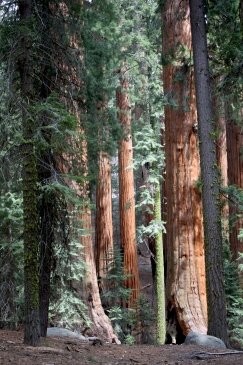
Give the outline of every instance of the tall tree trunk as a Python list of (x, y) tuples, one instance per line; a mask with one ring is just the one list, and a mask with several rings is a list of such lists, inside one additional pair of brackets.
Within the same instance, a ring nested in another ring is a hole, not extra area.
[[(41, 336), (46, 338), (48, 323), (48, 317), (51, 288), (50, 287), (52, 263), (53, 246), (55, 239), (54, 228), (55, 230), (55, 221), (57, 214), (57, 208), (58, 204), (56, 201), (56, 192), (46, 190), (43, 191), (39, 199), (38, 209), (39, 217), (39, 221), (40, 229), (39, 227), (40, 247), (40, 263), (39, 276), (40, 280), (39, 293), (39, 300), (40, 326)], [(48, 155), (41, 154), (41, 162), (37, 165), (38, 171), (38, 180), (45, 185), (50, 178), (51, 179), (53, 167), (51, 150)]]
[(241, 26), (241, 32), (243, 38), (243, 0), (240, 0), (239, 9), (239, 14)]
[[(221, 185), (225, 188), (228, 184), (228, 170), (227, 147), (226, 119), (225, 107), (226, 101), (224, 97), (220, 91), (218, 91), (220, 83), (223, 79), (220, 77), (215, 77), (214, 82), (212, 86), (214, 91), (212, 100), (213, 102), (213, 112), (215, 119), (215, 123), (217, 131), (218, 131), (216, 145), (216, 151), (217, 163), (219, 167), (220, 171), (220, 175)], [(221, 200), (222, 209), (221, 210), (222, 232), (225, 239), (229, 240), (229, 208), (228, 201), (226, 197), (222, 197)]]
[[(241, 105), (240, 96), (234, 100), (229, 99), (225, 101), (225, 111), (227, 123), (227, 148), (228, 170), (228, 185), (235, 185), (243, 190), (243, 161), (242, 156), (243, 140), (242, 127), (236, 122), (232, 116), (234, 114), (233, 109), (230, 104), (234, 104), (234, 101), (237, 105)], [(243, 222), (242, 218), (237, 217), (238, 211), (237, 207), (231, 202), (229, 202), (229, 216), (233, 218), (234, 223), (230, 225), (229, 240), (233, 259), (238, 259), (239, 253), (243, 253), (243, 241), (238, 239), (239, 231), (242, 227)], [(243, 42), (243, 0), (240, 0), (239, 5), (239, 18), (241, 26), (242, 35), (241, 38)], [(243, 114), (243, 109), (239, 107), (238, 114), (239, 120), (242, 120)], [(241, 286), (243, 289), (243, 275), (241, 275)]]
[(189, 12), (189, 1), (174, 0), (173, 2), (166, 0), (163, 11), (163, 28), (162, 32), (164, 65), (163, 72), (164, 92), (169, 103), (165, 106), (165, 155), (166, 163), (165, 186), (166, 212), (166, 246), (167, 264), (166, 287), (168, 314), (168, 321), (172, 320), (169, 316), (176, 314), (175, 318), (185, 336), (191, 331), (206, 333), (207, 329), (207, 318), (205, 272), (201, 193), (199, 187), (200, 171), (199, 153), (197, 131), (197, 117), (195, 99), (195, 90), (193, 82), (193, 73), (190, 56), (191, 52), (191, 34)]
[(100, 152), (99, 157), (99, 169), (96, 193), (96, 265), (98, 277), (101, 282), (101, 286), (105, 284), (102, 281), (106, 276), (113, 261), (113, 236), (112, 213), (112, 202), (111, 179), (111, 171), (110, 160), (108, 154), (104, 152)]
[(138, 264), (136, 240), (135, 206), (134, 193), (134, 179), (132, 166), (133, 160), (133, 156), (131, 130), (131, 110), (128, 92), (129, 88), (129, 84), (126, 73), (127, 73), (127, 67), (123, 66), (121, 70), (120, 81), (120, 87), (117, 91), (116, 97), (117, 99), (117, 105), (119, 110), (118, 115), (124, 134), (124, 138), (120, 141), (119, 148), (119, 192), (120, 214), (120, 231), (121, 241), (124, 257), (124, 267), (125, 275), (128, 276), (125, 283), (126, 287), (132, 289), (132, 292), (127, 304), (129, 308), (135, 304), (139, 296), (139, 279)]
[[(16, 298), (16, 283), (15, 279), (16, 265), (16, 260), (14, 254), (14, 237), (12, 231), (13, 226), (13, 222), (5, 219), (1, 223), (0, 229), (1, 241), (8, 243), (1, 247), (0, 268), (0, 290), (1, 294), (0, 301), (0, 320), (1, 328), (9, 328), (13, 330), (16, 329), (17, 322), (16, 321), (17, 315), (15, 302)], [(11, 185), (11, 163), (14, 162), (7, 157), (6, 159), (2, 159), (3, 162), (2, 167), (2, 172), (3, 182), (1, 178), (1, 183), (0, 196), (7, 196), (11, 192), (13, 188)], [(2, 138), (7, 140), (7, 134), (3, 133)]]
[(213, 138), (214, 129), (211, 96), (207, 46), (204, 10), (204, 4), (203, 0), (190, 0), (190, 9), (192, 33), (193, 52), (195, 76), (197, 106), (199, 125), (200, 153), (201, 165), (203, 206), (204, 220), (205, 248), (207, 291), (208, 315), (208, 333), (220, 338), (228, 345), (228, 341), (226, 319), (226, 306), (224, 288), (223, 265), (223, 248), (220, 216), (219, 195), (219, 179), (217, 167), (216, 152), (215, 142)]
[[(86, 268), (85, 274), (82, 282), (72, 282), (72, 286), (87, 306), (90, 320), (91, 318), (92, 324), (91, 329), (94, 334), (110, 342), (120, 343), (116, 335), (113, 330), (111, 323), (109, 319), (104, 312), (101, 302), (100, 297), (96, 272), (95, 261), (93, 249), (93, 245), (91, 232), (92, 228), (91, 215), (89, 196), (89, 186), (87, 181), (80, 184), (74, 181), (69, 180), (68, 183), (71, 188), (75, 191), (82, 202), (82, 206), (79, 211), (77, 217), (80, 229), (83, 233), (79, 236), (82, 247), (78, 260), (83, 259), (85, 260)], [(84, 139), (79, 145), (81, 153), (81, 157), (79, 160), (80, 172), (84, 177), (87, 176), (88, 170), (87, 144)], [(72, 100), (72, 111), (76, 110), (75, 114), (80, 125), (79, 109), (76, 102)], [(69, 160), (69, 168), (71, 168), (71, 163)], [(83, 136), (84, 138), (84, 131), (82, 131)]]
[[(86, 275), (85, 275), (83, 283), (83, 297), (88, 308), (89, 316), (93, 323), (93, 329), (94, 333), (110, 342), (120, 343), (115, 334), (111, 325), (109, 318), (105, 315), (104, 310), (101, 303), (97, 279), (96, 272), (92, 241), (91, 234), (81, 237), (81, 242), (84, 247), (85, 262), (87, 267)], [(90, 208), (87, 207), (85, 211), (81, 214), (81, 219), (83, 223), (81, 228), (91, 231), (91, 215)]]
[(216, 144), (216, 150), (217, 162), (220, 169), (221, 177), (221, 182), (224, 187), (226, 187), (228, 183), (228, 179), (227, 172), (228, 168), (227, 155), (227, 150), (226, 121), (225, 104), (224, 95), (218, 91), (219, 86), (221, 81), (221, 77), (215, 77), (213, 85), (213, 111), (215, 118), (215, 123), (218, 133)]
[(34, 147), (34, 121), (31, 116), (31, 112), (30, 108), (34, 93), (32, 76), (33, 72), (33, 66), (31, 58), (32, 44), (31, 34), (32, 28), (32, 0), (18, 0), (20, 19), (20, 23), (22, 26), (22, 33), (20, 36), (20, 45), (22, 52), (19, 58), (19, 67), (21, 83), (21, 94), (23, 102), (22, 109), (22, 116), (23, 138), (24, 142), (22, 146), (23, 166), (23, 194), (24, 228), (24, 279), (25, 301), (25, 319), (24, 342), (30, 345), (35, 346), (39, 344), (40, 335), (39, 320), (39, 277), (38, 272), (39, 266), (38, 243), (37, 237), (38, 233), (37, 198), (37, 178), (36, 159)]
[[(163, 250), (162, 231), (156, 235), (155, 239), (156, 253), (156, 283), (157, 305), (157, 338), (158, 344), (165, 344), (166, 330), (165, 307), (165, 298), (164, 275), (164, 261)], [(162, 220), (161, 213), (161, 201), (160, 184), (156, 188), (154, 209), (155, 215), (155, 219), (159, 224)]]
[[(75, 260), (84, 260), (86, 265), (86, 270), (85, 275), (82, 281), (72, 281), (71, 286), (77, 293), (87, 306), (90, 318), (92, 322), (92, 332), (110, 342), (120, 343), (113, 329), (111, 323), (102, 306), (100, 298), (96, 271), (91, 230), (92, 226), (91, 221), (91, 214), (89, 194), (89, 184), (87, 180), (88, 170), (88, 159), (87, 142), (85, 136), (85, 131), (82, 124), (81, 116), (81, 111), (78, 102), (75, 98), (75, 95), (79, 95), (80, 90), (84, 82), (79, 79), (78, 69), (83, 67), (83, 55), (79, 44), (79, 40), (75, 33), (70, 35), (70, 48), (76, 51), (78, 65), (66, 64), (62, 65), (63, 70), (68, 76), (64, 85), (59, 85), (60, 90), (64, 91), (65, 95), (64, 101), (72, 115), (75, 116), (77, 123), (77, 136), (68, 141), (74, 150), (79, 152), (77, 156), (70, 155), (63, 156), (64, 160), (61, 169), (64, 174), (77, 173), (83, 177), (83, 183), (78, 183), (74, 180), (67, 178), (67, 183), (76, 193), (82, 203), (77, 214), (76, 219), (80, 229), (79, 239), (82, 247), (80, 250), (79, 255)], [(65, 3), (61, 3), (60, 10), (65, 19), (69, 15), (68, 8)], [(83, 0), (77, 0), (78, 4), (83, 4)]]
[[(232, 111), (229, 100), (226, 100), (225, 104), (226, 108), (226, 112), (227, 128), (226, 126), (227, 141), (228, 177), (228, 185), (234, 185), (239, 188), (243, 189), (243, 161), (242, 157), (243, 139), (242, 129), (240, 125), (236, 124), (232, 117)], [(242, 228), (243, 224), (243, 219), (239, 217), (239, 207), (233, 201), (229, 200), (229, 215), (230, 219), (229, 228), (229, 239), (232, 257), (235, 261), (239, 257), (239, 253), (243, 253), (243, 242), (238, 237), (239, 233)], [(240, 283), (242, 289), (243, 287), (243, 276), (240, 272)]]

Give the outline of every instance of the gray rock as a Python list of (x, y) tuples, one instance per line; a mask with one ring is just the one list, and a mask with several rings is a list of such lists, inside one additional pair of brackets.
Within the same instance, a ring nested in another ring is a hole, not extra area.
[(83, 336), (78, 333), (70, 331), (70, 330), (63, 328), (55, 327), (51, 327), (47, 329), (47, 336), (50, 337), (64, 337), (75, 338), (83, 341), (87, 341), (90, 339), (88, 338)]
[(187, 336), (185, 340), (184, 344), (189, 345), (197, 345), (209, 347), (214, 348), (226, 348), (226, 346), (222, 340), (216, 337), (204, 334), (197, 333), (195, 332), (190, 332)]

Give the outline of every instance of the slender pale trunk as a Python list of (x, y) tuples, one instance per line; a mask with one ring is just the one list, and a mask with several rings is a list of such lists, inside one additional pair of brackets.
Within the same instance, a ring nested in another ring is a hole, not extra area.
[[(165, 344), (166, 330), (165, 307), (165, 297), (164, 274), (164, 261), (163, 248), (162, 231), (156, 235), (155, 239), (156, 255), (156, 283), (157, 305), (157, 340), (158, 344)], [(155, 198), (154, 213), (155, 219), (159, 224), (162, 220), (161, 213), (161, 201), (160, 184), (156, 188)]]
[(121, 241), (124, 257), (124, 270), (127, 277), (125, 283), (126, 287), (132, 290), (130, 297), (127, 304), (129, 308), (135, 304), (139, 296), (139, 279), (138, 264), (136, 240), (135, 206), (134, 191), (134, 178), (132, 166), (133, 160), (132, 140), (131, 131), (131, 110), (128, 91), (129, 89), (129, 84), (126, 73), (128, 68), (123, 67), (121, 71), (120, 80), (120, 87), (117, 91), (117, 104), (119, 111), (119, 119), (124, 133), (124, 137), (119, 144), (119, 192), (120, 214), (120, 231)]
[(204, 247), (202, 209), (200, 186), (200, 166), (197, 127), (197, 118), (193, 69), (191, 65), (191, 35), (189, 9), (189, 1), (174, 0), (173, 2), (166, 0), (163, 11), (163, 55), (164, 59), (163, 76), (164, 92), (169, 103), (165, 106), (165, 155), (166, 159), (165, 190), (166, 214), (164, 218), (166, 222), (166, 252), (167, 258), (166, 289), (168, 313), (168, 321), (177, 320), (184, 335), (192, 331), (207, 333), (207, 316)]
[(220, 338), (226, 343), (228, 343), (227, 327), (226, 322), (226, 305), (224, 289), (223, 262), (223, 248), (221, 227), (219, 187), (219, 176), (217, 167), (216, 150), (215, 142), (213, 138), (214, 129), (210, 82), (206, 33), (204, 10), (204, 4), (203, 0), (190, 0), (190, 10), (192, 33), (193, 52), (195, 76), (197, 106), (199, 129), (201, 167), (204, 222), (206, 268), (208, 317), (208, 333)]
[(39, 275), (38, 271), (39, 267), (38, 232), (37, 199), (37, 176), (36, 159), (34, 145), (34, 138), (35, 122), (31, 116), (30, 105), (34, 95), (32, 74), (33, 76), (33, 65), (31, 60), (32, 42), (31, 36), (32, 24), (32, 0), (18, 0), (20, 20), (22, 27), (22, 32), (20, 40), (22, 51), (18, 64), (20, 73), (20, 78), (21, 96), (23, 101), (22, 110), (23, 146), (22, 144), (23, 170), (23, 207), (24, 229), (23, 237), (24, 239), (24, 281), (25, 303), (25, 318), (24, 343), (34, 346), (38, 345), (40, 341), (39, 312)]

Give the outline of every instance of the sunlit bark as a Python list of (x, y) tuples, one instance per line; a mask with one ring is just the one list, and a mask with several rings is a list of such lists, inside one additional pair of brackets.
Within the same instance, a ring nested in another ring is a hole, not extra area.
[(96, 265), (98, 277), (101, 282), (103, 286), (102, 279), (105, 278), (108, 272), (111, 267), (113, 260), (113, 237), (112, 214), (111, 169), (110, 160), (107, 154), (108, 153), (100, 152), (99, 157), (99, 170), (97, 183), (96, 196)]
[(190, 331), (206, 333), (207, 329), (206, 289), (205, 282), (204, 245), (203, 233), (202, 208), (200, 185), (200, 172), (196, 106), (194, 82), (191, 58), (191, 33), (189, 13), (189, 1), (172, 1), (166, 0), (162, 11), (163, 21), (163, 28), (162, 32), (164, 65), (163, 70), (163, 81), (165, 97), (168, 102), (165, 107), (165, 145), (166, 163), (165, 186), (166, 215), (164, 219), (166, 223), (166, 246), (167, 264), (166, 283), (167, 303), (170, 313), (174, 313), (185, 336)]
[(119, 185), (120, 219), (120, 231), (121, 241), (124, 257), (124, 270), (127, 277), (125, 284), (127, 288), (133, 289), (131, 295), (127, 304), (129, 307), (134, 305), (139, 296), (139, 281), (138, 264), (136, 240), (135, 206), (134, 193), (134, 179), (132, 166), (133, 160), (133, 156), (131, 130), (131, 112), (128, 92), (129, 88), (129, 84), (126, 73), (128, 68), (124, 67), (121, 69), (120, 80), (120, 87), (117, 91), (117, 105), (119, 109), (118, 116), (124, 132), (124, 137), (119, 144)]

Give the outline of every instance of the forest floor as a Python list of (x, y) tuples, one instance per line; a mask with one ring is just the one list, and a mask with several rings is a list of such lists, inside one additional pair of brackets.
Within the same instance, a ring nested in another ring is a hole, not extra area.
[[(43, 339), (40, 347), (30, 347), (23, 344), (23, 331), (14, 331), (0, 330), (0, 365), (5, 365), (9, 364), (18, 365), (164, 365), (201, 365), (210, 364), (227, 365), (231, 364), (238, 365), (243, 365), (243, 354), (215, 355), (229, 350), (214, 350), (204, 347), (188, 345), (166, 345), (162, 346), (146, 345), (135, 345), (131, 346), (127, 345), (103, 344), (96, 345), (67, 338), (49, 338)], [(205, 355), (205, 352), (215, 353), (213, 355)], [(203, 359), (199, 359), (195, 357), (196, 354)], [(198, 352), (203, 352), (204, 354), (199, 355)]]

